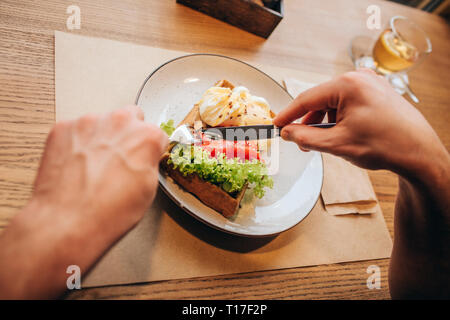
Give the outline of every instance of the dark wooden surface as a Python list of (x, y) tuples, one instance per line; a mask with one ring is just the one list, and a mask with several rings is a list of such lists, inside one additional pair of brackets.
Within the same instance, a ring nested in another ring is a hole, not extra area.
[(283, 1), (281, 0), (277, 10), (272, 10), (258, 4), (249, 0), (177, 0), (178, 3), (182, 4), (225, 22), (264, 38), (268, 38), (283, 17)]
[[(417, 107), (436, 130), (446, 147), (450, 147), (449, 112), (450, 90), (450, 27), (439, 17), (389, 2), (374, 0), (303, 0), (285, 0), (285, 16), (268, 40), (258, 37), (169, 0), (75, 1), (81, 10), (81, 28), (73, 33), (124, 41), (176, 50), (225, 54), (252, 62), (331, 75), (335, 75), (353, 69), (347, 54), (347, 46), (352, 37), (362, 34), (374, 35), (380, 31), (368, 31), (365, 24), (367, 17), (366, 8), (372, 4), (380, 5), (383, 24), (391, 15), (400, 14), (410, 17), (420, 24), (431, 37), (434, 52), (410, 76), (411, 86), (421, 101)], [(54, 122), (54, 30), (66, 31), (66, 7), (73, 3), (61, 0), (35, 1), (1, 0), (0, 8), (0, 229), (7, 227), (11, 218), (25, 205), (31, 194), (33, 181), (43, 149), (46, 136)], [(143, 284), (87, 289), (70, 293), (67, 297), (76, 299), (107, 298), (127, 299), (132, 298), (250, 299), (255, 298), (282, 299), (389, 299), (387, 278), (389, 259), (376, 260), (213, 277), (164, 281)], [(373, 171), (370, 176), (386, 220), (389, 231), (393, 236), (393, 217), (397, 183), (395, 175), (385, 171)], [(369, 290), (366, 285), (367, 275), (366, 270), (372, 263), (381, 267), (381, 290)]]

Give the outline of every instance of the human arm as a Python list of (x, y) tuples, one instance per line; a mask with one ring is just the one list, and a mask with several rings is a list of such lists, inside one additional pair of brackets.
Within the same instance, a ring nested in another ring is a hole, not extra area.
[[(281, 134), (284, 139), (295, 142), (304, 150), (310, 149), (331, 153), (344, 158), (363, 168), (374, 169), (387, 169), (399, 174), (399, 189), (395, 213), (395, 231), (394, 248), (392, 253), (389, 279), (392, 298), (407, 297), (450, 297), (450, 273), (448, 244), (450, 239), (450, 156), (434, 131), (418, 110), (410, 104), (393, 90), (387, 81), (370, 71), (351, 72), (302, 93), (284, 110), (275, 118), (274, 123), (283, 128)], [(329, 121), (338, 122), (335, 127), (328, 129), (314, 128), (302, 125), (308, 123), (321, 122), (327, 112)], [(296, 124), (291, 122), (302, 117), (302, 124)]]
[(35, 181), (33, 195), (27, 206), (16, 215), (9, 226), (0, 236), (0, 298), (55, 298), (64, 292), (68, 275), (66, 271), (69, 265), (78, 265), (83, 275), (104, 252), (134, 226), (141, 218), (155, 196), (157, 185), (157, 171), (159, 159), (167, 143), (167, 136), (157, 127), (144, 123), (142, 111), (136, 106), (131, 106), (103, 116), (87, 115), (75, 121), (65, 121), (57, 123), (49, 134), (39, 170)]

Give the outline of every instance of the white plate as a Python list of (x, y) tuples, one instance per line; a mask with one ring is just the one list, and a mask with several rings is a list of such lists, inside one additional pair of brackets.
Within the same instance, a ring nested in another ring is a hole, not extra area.
[[(272, 177), (274, 181), (274, 189), (267, 189), (266, 195), (261, 199), (252, 199), (248, 191), (242, 201), (240, 210), (232, 219), (228, 219), (202, 203), (194, 196), (160, 173), (159, 180), (162, 189), (182, 208), (191, 215), (209, 225), (223, 231), (244, 236), (257, 237), (275, 235), (294, 226), (304, 219), (312, 209), (319, 197), (323, 179), (323, 169), (321, 153), (315, 152), (301, 152), (295, 144), (280, 140), (279, 172)], [(162, 65), (147, 78), (138, 94), (136, 102), (144, 111), (146, 121), (157, 125), (172, 118), (176, 124), (182, 120), (207, 89), (220, 79), (227, 79), (235, 85), (242, 85), (248, 88), (252, 94), (266, 98), (275, 114), (291, 102), (292, 98), (275, 80), (256, 68), (236, 59), (212, 54), (194, 54), (173, 59)]]

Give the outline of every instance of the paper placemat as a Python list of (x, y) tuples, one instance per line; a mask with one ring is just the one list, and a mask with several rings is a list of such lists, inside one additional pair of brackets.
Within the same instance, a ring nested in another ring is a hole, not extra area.
[[(213, 229), (194, 219), (179, 208), (159, 190), (156, 199), (141, 222), (110, 249), (83, 279), (82, 286), (86, 287), (227, 274), (374, 259), (389, 258), (392, 247), (392, 242), (379, 206), (373, 215), (361, 215), (333, 216), (324, 211), (323, 203), (319, 200), (311, 213), (297, 226), (275, 237), (258, 239), (239, 238)], [(76, 118), (88, 112), (107, 112), (134, 103), (138, 91), (146, 77), (157, 67), (168, 60), (187, 53), (64, 33), (55, 31), (55, 78), (56, 120)], [(286, 76), (318, 83), (330, 78), (319, 74), (254, 64), (279, 82)]]

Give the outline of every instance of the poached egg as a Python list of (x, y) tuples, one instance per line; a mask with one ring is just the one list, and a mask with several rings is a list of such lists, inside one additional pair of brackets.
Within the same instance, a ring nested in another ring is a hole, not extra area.
[(213, 86), (206, 91), (199, 102), (199, 110), (201, 119), (207, 124), (212, 127), (221, 126), (238, 126), (264, 124), (272, 124), (272, 120), (269, 103), (264, 98), (251, 95), (249, 91), (246, 87), (240, 86), (231, 89), (227, 87), (221, 87)]

